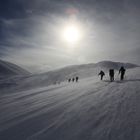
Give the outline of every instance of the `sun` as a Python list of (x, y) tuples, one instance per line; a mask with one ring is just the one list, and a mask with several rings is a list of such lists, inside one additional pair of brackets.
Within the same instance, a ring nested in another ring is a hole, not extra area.
[(75, 43), (79, 41), (81, 37), (80, 33), (80, 29), (75, 25), (69, 25), (65, 27), (64, 26), (63, 35), (62, 36), (65, 41), (69, 43)]

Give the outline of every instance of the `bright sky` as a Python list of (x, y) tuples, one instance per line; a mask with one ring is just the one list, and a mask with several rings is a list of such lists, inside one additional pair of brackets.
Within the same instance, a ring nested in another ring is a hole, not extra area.
[(62, 67), (67, 65), (87, 63), (95, 62), (105, 60), (128, 62), (140, 64), (139, 60), (140, 58), (140, 38), (139, 40), (140, 32), (140, 0), (105, 0), (101, 1), (93, 0), (46, 0), (11, 0), (1, 0), (0, 3), (0, 58), (17, 64), (31, 71), (36, 72), (41, 72)]

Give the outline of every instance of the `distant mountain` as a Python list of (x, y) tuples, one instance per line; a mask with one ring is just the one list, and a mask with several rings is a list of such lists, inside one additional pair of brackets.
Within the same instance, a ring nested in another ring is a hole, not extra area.
[(102, 61), (95, 64), (95, 65), (102, 68), (108, 68), (106, 69), (112, 68), (117, 70), (122, 66), (123, 66), (127, 69), (131, 68), (140, 67), (138, 65), (130, 63), (114, 62), (110, 61)]
[(129, 70), (128, 69), (139, 67), (139, 66), (134, 64), (128, 63), (117, 62), (107, 61), (103, 61), (96, 63), (92, 63), (79, 65), (75, 65), (69, 66), (59, 69), (40, 74), (28, 75), (30, 73), (25, 70), (21, 68), (14, 64), (8, 63), (10, 62), (0, 61), (0, 76), (3, 75), (3, 76), (8, 75), (25, 75), (21, 77), (21, 76), (8, 77), (7, 81), (3, 81), (6, 82), (3, 84), (4, 88), (6, 84), (7, 87), (7, 84), (10, 85), (14, 83), (14, 85), (17, 85), (17, 88), (21, 88), (21, 87), (26, 89), (35, 87), (46, 86), (60, 83), (64, 81), (66, 81), (70, 78), (77, 76), (81, 79), (92, 77), (96, 79), (98, 76), (98, 74), (101, 69), (108, 75), (108, 70), (111, 68), (115, 69), (115, 73), (121, 66), (124, 66), (126, 69), (126, 76)]
[(53, 71), (51, 71), (44, 74), (51, 75), (60, 75), (67, 76), (68, 74), (68, 78), (70, 76), (74, 76), (78, 75), (84, 77), (82, 76), (87, 77), (91, 75), (95, 75), (93, 74), (99, 72), (99, 70), (104, 69), (102, 70), (107, 71), (112, 68), (113, 69), (117, 70), (122, 66), (123, 66), (127, 69), (136, 68), (134, 67), (139, 67), (138, 65), (130, 63), (117, 62), (107, 61), (103, 61), (96, 63), (92, 63), (79, 65), (75, 65), (66, 67)]
[(25, 75), (29, 74), (29, 72), (18, 66), (12, 63), (6, 61), (0, 60), (0, 76), (4, 76), (15, 75)]
[(26, 87), (29, 86), (42, 86), (49, 85), (62, 82), (65, 81), (70, 78), (77, 76), (79, 76), (80, 79), (97, 76), (99, 72), (101, 69), (105, 71), (107, 73), (110, 68), (117, 70), (122, 66), (123, 66), (127, 69), (138, 67), (139, 66), (134, 64), (128, 63), (115, 62), (109, 61), (100, 61), (102, 62), (86, 64), (79, 65), (75, 65), (66, 67), (52, 71), (47, 72), (45, 73), (34, 75), (30, 76), (32, 77), (28, 77), (22, 82), (26, 83)]

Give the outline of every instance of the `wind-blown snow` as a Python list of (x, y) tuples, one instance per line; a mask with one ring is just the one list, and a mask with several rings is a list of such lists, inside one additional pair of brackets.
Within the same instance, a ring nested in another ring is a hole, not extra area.
[[(114, 82), (109, 82), (107, 74), (104, 81), (100, 81), (97, 76), (94, 76), (81, 79), (78, 83), (68, 83), (65, 81), (60, 84), (52, 85), (44, 87), (38, 87), (34, 88), (34, 86), (29, 90), (21, 89), (21, 91), (16, 90), (11, 93), (8, 88), (3, 92), (1, 87), (0, 96), (0, 140), (140, 140), (140, 73), (140, 68), (128, 69), (126, 75), (124, 82), (120, 82), (117, 73), (116, 73)], [(2, 83), (5, 81), (0, 81)]]
[(15, 75), (25, 75), (29, 74), (29, 72), (22, 68), (16, 65), (6, 61), (0, 60), (0, 77), (10, 76)]

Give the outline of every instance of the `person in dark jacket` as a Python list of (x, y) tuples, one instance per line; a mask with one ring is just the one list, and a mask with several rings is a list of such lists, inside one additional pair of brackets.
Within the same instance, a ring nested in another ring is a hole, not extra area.
[(73, 83), (75, 80), (75, 78), (72, 78)]
[(79, 78), (78, 76), (75, 78), (76, 80), (77, 83)]
[(126, 71), (124, 67), (123, 66), (119, 69), (120, 79), (120, 80), (124, 80), (125, 71)]
[(102, 76), (101, 77), (101, 80), (103, 80), (103, 76), (106, 74), (101, 70), (98, 75)]
[(68, 82), (71, 82), (71, 78), (70, 79), (69, 77)]
[(110, 69), (109, 72), (110, 80), (111, 82), (114, 81), (114, 69)]

